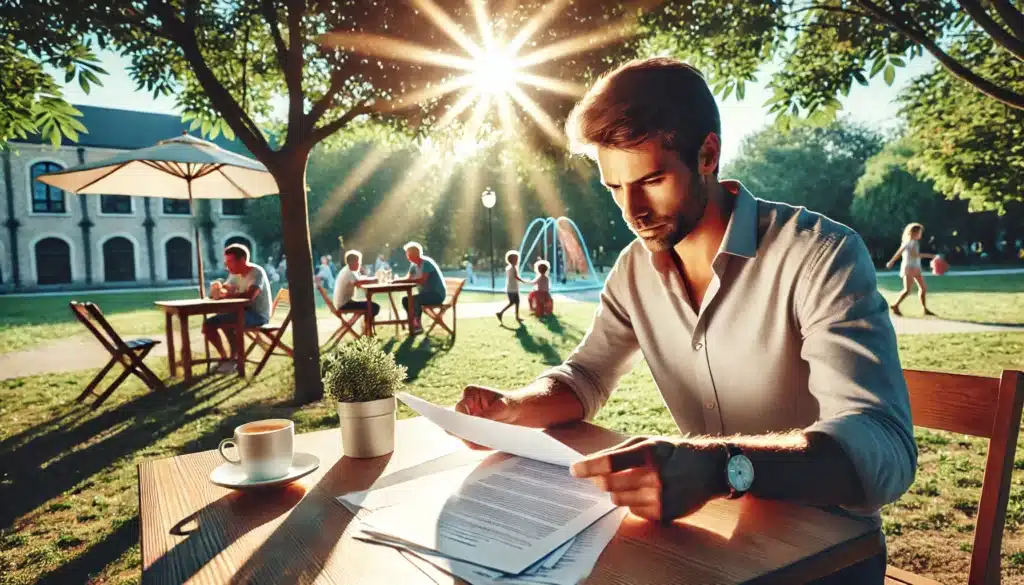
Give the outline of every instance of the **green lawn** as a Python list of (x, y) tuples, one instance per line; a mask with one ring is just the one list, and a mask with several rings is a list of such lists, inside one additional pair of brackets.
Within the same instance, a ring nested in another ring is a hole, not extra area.
[[(0, 585), (27, 583), (139, 583), (140, 577), (137, 477), (137, 461), (212, 448), (240, 422), (265, 417), (292, 417), (300, 432), (337, 427), (337, 417), (331, 404), (320, 403), (297, 408), (289, 404), (290, 365), (276, 357), (260, 379), (246, 387), (232, 378), (209, 377), (190, 390), (175, 386), (165, 393), (148, 393), (135, 381), (128, 382), (96, 413), (72, 403), (89, 373), (38, 376), (0, 382), (0, 503)], [(954, 434), (919, 431), (921, 458), (917, 480), (909, 495), (886, 509), (884, 518), (892, 563), (949, 582), (965, 582), (985, 443)], [(522, 330), (505, 329), (488, 319), (465, 319), (459, 326), (459, 341), (450, 349), (438, 340), (391, 340), (389, 345), (409, 371), (409, 391), (443, 405), (455, 402), (465, 384), (482, 382), (495, 387), (516, 387), (566, 356), (584, 334), (594, 305), (560, 304), (558, 318), (542, 323), (530, 318)], [(906, 336), (899, 340), (903, 366), (994, 375), (1004, 368), (1024, 368), (1024, 332), (959, 335)], [(644, 365), (628, 375), (596, 422), (627, 433), (673, 434), (674, 426)], [(1014, 476), (1004, 547), (1004, 583), (1024, 583), (1024, 476)], [(949, 294), (950, 310), (971, 311), (969, 304), (992, 295), (1004, 295), (1000, 319), (1024, 321), (1020, 296), (999, 280), (995, 292), (962, 289), (937, 290), (941, 286), (966, 287), (965, 278), (935, 279), (936, 301)], [(67, 324), (43, 325), (47, 310), (24, 305), (21, 309), (38, 336), (54, 338), (64, 334), (50, 332)], [(147, 311), (152, 298), (127, 301), (120, 303), (128, 325)], [(0, 323), (11, 324), (12, 309), (0, 303)], [(159, 374), (166, 375), (165, 360), (151, 360)], [(54, 300), (49, 311), (67, 310), (62, 301)], [(1024, 449), (1016, 467), (1024, 470)], [(403, 407), (401, 417), (412, 414)]]
[[(930, 309), (943, 319), (984, 323), (1011, 324), (1024, 324), (1024, 279), (1024, 274), (981, 276), (930, 276), (926, 274), (925, 279), (928, 290), (927, 300)], [(890, 302), (894, 302), (902, 285), (898, 276), (886, 274), (879, 276), (879, 286)], [(921, 316), (921, 310), (915, 289), (901, 305), (904, 316)]]

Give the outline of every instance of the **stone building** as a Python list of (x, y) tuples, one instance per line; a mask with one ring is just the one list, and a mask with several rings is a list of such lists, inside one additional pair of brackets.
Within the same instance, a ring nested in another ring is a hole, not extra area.
[[(14, 141), (0, 155), (0, 186), (4, 191), (4, 233), (0, 239), (0, 292), (89, 288), (105, 288), (192, 283), (198, 278), (192, 233), (195, 225), (200, 228), (206, 273), (223, 273), (221, 250), (229, 243), (240, 242), (252, 249), (254, 259), (260, 258), (243, 221), (245, 200), (197, 201), (190, 211), (188, 201), (139, 197), (71, 194), (34, 180), (38, 175), (102, 159), (124, 151), (150, 146), (163, 139), (179, 135), (187, 129), (177, 116), (78, 105), (89, 133), (81, 134), (77, 143), (66, 139), (58, 148), (35, 137), (25, 141)], [(239, 144), (220, 139), (214, 141), (224, 148), (247, 154)]]

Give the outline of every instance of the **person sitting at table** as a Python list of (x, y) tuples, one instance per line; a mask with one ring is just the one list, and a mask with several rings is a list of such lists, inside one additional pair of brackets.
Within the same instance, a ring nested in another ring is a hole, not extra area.
[[(368, 308), (364, 292), (358, 288), (359, 284), (376, 283), (376, 278), (360, 278), (362, 256), (361, 252), (354, 250), (348, 250), (345, 255), (346, 264), (337, 277), (333, 294), (333, 302), (338, 311), (364, 311)], [(380, 307), (376, 302), (372, 302), (372, 312), (375, 318), (379, 313)]]
[[(597, 160), (601, 178), (637, 239), (624, 249), (607, 277), (592, 324), (573, 354), (522, 389), (507, 392), (473, 384), (465, 388), (456, 410), (502, 422), (540, 428), (594, 417), (642, 354), (682, 437), (662, 438), (635, 437), (615, 447), (581, 459), (569, 469), (574, 476), (588, 478), (637, 516), (666, 522), (690, 514), (714, 498), (756, 497), (847, 509), (880, 523), (879, 507), (898, 499), (914, 481), (917, 456), (907, 389), (886, 302), (878, 290), (872, 259), (861, 237), (849, 228), (804, 208), (757, 199), (738, 182), (718, 179), (721, 151), (719, 109), (700, 71), (672, 58), (631, 61), (601, 78), (575, 107), (566, 124), (572, 150)], [(883, 584), (886, 567), (885, 552), (815, 583)]]
[(395, 283), (416, 283), (419, 287), (419, 293), (413, 296), (413, 307), (409, 308), (409, 297), (402, 297), (403, 307), (413, 318), (411, 335), (422, 332), (421, 319), (423, 305), (435, 305), (443, 303), (446, 296), (446, 289), (443, 275), (437, 264), (431, 257), (423, 255), (422, 246), (416, 242), (408, 242), (404, 247), (407, 258), (411, 264), (408, 274), (404, 278), (393, 281)]
[[(239, 244), (231, 244), (224, 249), (224, 260), (229, 276), (222, 285), (218, 280), (211, 286), (210, 297), (214, 299), (235, 298), (249, 298), (250, 302), (244, 311), (244, 328), (252, 328), (259, 327), (269, 322), (271, 310), (271, 287), (266, 273), (261, 266), (249, 262), (249, 251), (246, 246)], [(216, 370), (219, 373), (231, 373), (235, 371), (238, 353), (242, 349), (236, 345), (236, 313), (226, 313), (212, 316), (205, 320), (203, 326), (203, 334), (219, 354), (221, 361)], [(230, 347), (230, 356), (226, 353), (220, 335), (222, 329)]]

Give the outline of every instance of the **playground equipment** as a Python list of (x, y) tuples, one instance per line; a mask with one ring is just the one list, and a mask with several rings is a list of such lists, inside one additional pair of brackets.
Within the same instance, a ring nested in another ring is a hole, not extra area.
[[(567, 282), (567, 275), (571, 273), (592, 281), (599, 288), (601, 284), (591, 261), (590, 254), (579, 228), (573, 220), (564, 216), (556, 218), (536, 218), (528, 226), (519, 247), (519, 272), (532, 272), (534, 263), (538, 255), (552, 265), (549, 273), (551, 284), (553, 289)], [(532, 236), (532, 242), (527, 249), (527, 243)], [(537, 251), (538, 243), (542, 247)]]

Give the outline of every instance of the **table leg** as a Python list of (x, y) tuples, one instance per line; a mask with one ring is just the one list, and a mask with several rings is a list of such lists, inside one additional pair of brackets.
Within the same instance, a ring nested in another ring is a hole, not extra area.
[(244, 307), (239, 307), (236, 312), (236, 323), (235, 330), (237, 353), (237, 372), (240, 378), (245, 378), (245, 359), (244, 336)]
[(375, 336), (375, 329), (372, 299), (373, 291), (366, 291), (367, 301), (367, 313), (365, 318), (366, 326), (364, 334), (371, 337)]
[(408, 308), (407, 315), (408, 330), (411, 336), (414, 325), (413, 316), (415, 312), (413, 306), (413, 302), (412, 288), (408, 288), (406, 291), (407, 299), (407, 306)]
[(188, 325), (188, 315), (182, 312), (179, 316), (179, 326), (182, 343), (182, 365), (184, 372), (183, 376), (186, 384), (191, 384), (193, 372), (192, 369), (192, 357), (190, 343), (190, 337)]
[(400, 320), (399, 315), (395, 301), (393, 295), (393, 291), (388, 291), (389, 302), (394, 316), (393, 319), (395, 321), (395, 325), (396, 329), (395, 334), (397, 335), (402, 325), (398, 321)]
[(173, 318), (171, 313), (166, 313), (165, 316), (166, 338), (168, 355), (169, 369), (170, 375), (172, 378), (176, 376), (177, 367), (174, 341), (173, 324)]

